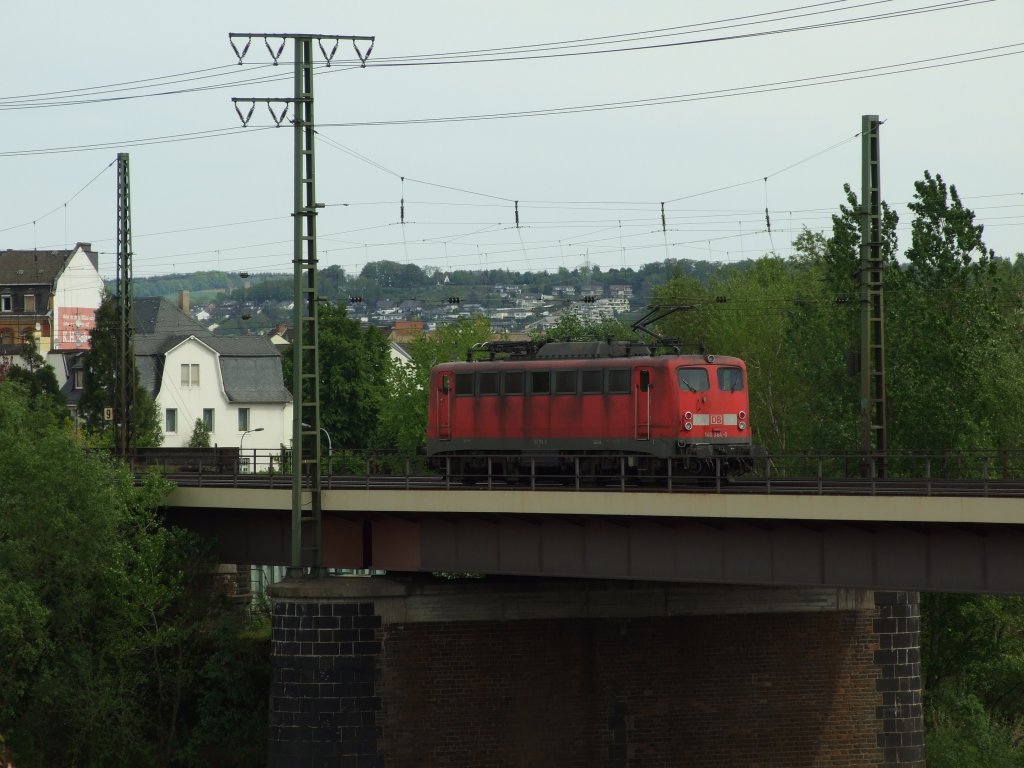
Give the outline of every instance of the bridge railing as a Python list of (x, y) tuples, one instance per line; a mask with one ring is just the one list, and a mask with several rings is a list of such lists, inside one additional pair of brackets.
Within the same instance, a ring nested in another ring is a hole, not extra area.
[[(339, 451), (321, 466), (321, 488), (418, 488), (535, 489), (730, 492), (803, 494), (1024, 496), (1024, 451), (934, 452), (908, 452), (869, 457), (853, 454), (800, 452), (749, 456), (749, 470), (736, 474), (735, 464), (719, 459), (703, 464), (697, 472), (683, 471), (678, 462), (623, 455), (604, 461), (598, 471), (587, 454), (563, 454), (525, 458), (494, 453), (478, 461), (470, 472), (430, 471), (423, 456), (381, 451)], [(226, 462), (190, 461), (152, 456), (149, 460), (180, 485), (270, 487), (291, 487), (290, 457), (287, 452), (248, 449)]]

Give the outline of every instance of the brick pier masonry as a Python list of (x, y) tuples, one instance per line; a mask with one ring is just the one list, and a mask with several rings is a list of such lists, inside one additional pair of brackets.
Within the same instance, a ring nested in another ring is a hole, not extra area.
[(917, 593), (836, 589), (785, 589), (565, 580), (447, 581), (385, 577), (288, 580), (272, 587), (273, 629), (269, 763), (272, 768), (412, 768), (659, 768), (663, 766), (771, 768), (896, 766), (924, 768)]

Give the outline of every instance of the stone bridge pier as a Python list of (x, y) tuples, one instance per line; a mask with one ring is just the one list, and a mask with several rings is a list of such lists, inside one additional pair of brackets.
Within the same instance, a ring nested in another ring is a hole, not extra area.
[(269, 757), (270, 767), (408, 768), (412, 766), (455, 768), (634, 768), (672, 766), (757, 768), (924, 766), (917, 593), (824, 588), (798, 589), (567, 580), (444, 580), (391, 576), (291, 580), (272, 587), (273, 643)]

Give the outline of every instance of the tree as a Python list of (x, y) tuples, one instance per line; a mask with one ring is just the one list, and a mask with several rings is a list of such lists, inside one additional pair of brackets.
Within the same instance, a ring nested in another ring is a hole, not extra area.
[(0, 381), (7, 380), (14, 382), (19, 382), (24, 385), (32, 396), (37, 398), (44, 396), (47, 403), (57, 408), (62, 412), (66, 405), (66, 401), (60, 390), (54, 370), (39, 353), (33, 342), (26, 342), (21, 348), (20, 357), (23, 362), (22, 366), (8, 364), (0, 367)]
[(210, 429), (202, 419), (196, 419), (187, 447), (196, 449), (207, 448), (211, 447), (211, 436)]
[(1022, 598), (986, 595), (926, 594), (922, 596), (922, 673), (925, 689), (928, 765), (938, 768), (1017, 768), (1024, 764), (1016, 732), (1024, 714), (1024, 602)]
[[(115, 340), (118, 332), (118, 321), (114, 297), (106, 296), (96, 314), (96, 325), (91, 334), (90, 349), (84, 360), (85, 378), (83, 391), (78, 404), (79, 412), (86, 429), (100, 445), (113, 448), (114, 437), (112, 425), (104, 419), (104, 409), (113, 405), (113, 391), (117, 373)], [(163, 441), (158, 404), (141, 385), (136, 371), (134, 386), (134, 404), (135, 422), (130, 441), (133, 446), (144, 447), (159, 446)]]
[[(154, 474), (137, 487), (127, 467), (103, 453), (84, 450), (66, 425), (37, 403), (20, 384), (0, 382), (0, 614), (0, 735), (13, 751), (18, 768), (201, 765), (249, 765), (261, 763), (267, 712), (259, 707), (268, 683), (269, 642), (260, 640), (262, 663), (240, 671), (231, 660), (245, 658), (251, 642), (242, 634), (238, 616), (212, 588), (209, 563), (194, 536), (161, 525), (154, 513), (171, 486)], [(221, 693), (225, 688), (251, 699), (241, 702)]]
[(583, 317), (576, 311), (566, 311), (561, 315), (556, 323), (545, 331), (539, 332), (534, 336), (539, 340), (570, 341), (605, 340), (627, 340), (642, 341), (634, 330), (621, 320), (613, 318), (595, 320)]
[(430, 334), (418, 337), (407, 345), (412, 360), (409, 366), (394, 366), (389, 373), (389, 395), (381, 408), (379, 442), (382, 447), (392, 447), (407, 453), (422, 447), (425, 442), (430, 370), (439, 363), (465, 359), (467, 350), (475, 344), (489, 340), (492, 336), (489, 319), (476, 315), (439, 327)]
[[(388, 338), (376, 327), (365, 328), (357, 321), (349, 319), (344, 305), (323, 304), (318, 314), (320, 375), (319, 386), (321, 426), (331, 435), (335, 450), (368, 448), (372, 445), (382, 404), (385, 397), (391, 361)], [(292, 387), (293, 358), (289, 352), (284, 359), (285, 384)]]
[(941, 176), (925, 172), (924, 179), (915, 183), (911, 247), (906, 251), (907, 267), (889, 271), (887, 313), (888, 383), (893, 425), (890, 443), (894, 450), (938, 451), (1007, 448), (1019, 446), (1019, 433), (1005, 427), (1024, 423), (1024, 408), (1015, 381), (1022, 371), (1018, 353), (1020, 323), (1010, 311), (1015, 304), (1003, 285), (1006, 275), (984, 244), (982, 226), (974, 224), (974, 214), (963, 206), (954, 186), (947, 187)]

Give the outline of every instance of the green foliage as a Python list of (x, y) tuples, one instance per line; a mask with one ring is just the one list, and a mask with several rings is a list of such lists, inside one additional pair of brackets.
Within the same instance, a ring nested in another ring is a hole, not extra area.
[(202, 419), (196, 419), (194, 425), (187, 447), (192, 448), (207, 448), (211, 447), (211, 434), (210, 430)]
[(929, 766), (954, 767), (1024, 766), (1024, 752), (1021, 748), (1022, 727), (1024, 723), (1024, 598), (985, 595), (927, 594), (922, 596), (922, 666), (926, 690), (925, 707)]
[(926, 756), (928, 768), (1021, 768), (1024, 764), (1024, 752), (1020, 747), (1020, 726), (1000, 720), (992, 715), (978, 698), (953, 686), (944, 686), (929, 693), (926, 708)]
[[(321, 425), (331, 436), (332, 444), (336, 450), (368, 448), (372, 444), (386, 393), (391, 364), (388, 338), (376, 327), (365, 328), (357, 321), (349, 319), (344, 306), (325, 304), (319, 308), (320, 410)], [(292, 387), (293, 361), (290, 353), (283, 357), (285, 384)]]
[(389, 397), (384, 402), (380, 414), (380, 428), (378, 446), (395, 448), (403, 453), (410, 453), (423, 446), (426, 431), (430, 368), (439, 363), (465, 359), (467, 351), (475, 344), (488, 340), (492, 335), (489, 322), (485, 317), (461, 318), (455, 322), (438, 328), (430, 334), (418, 337), (407, 345), (412, 365), (396, 365), (391, 368), (388, 378)]
[(594, 320), (586, 318), (575, 312), (566, 312), (560, 316), (557, 322), (551, 328), (533, 335), (537, 340), (545, 339), (557, 341), (595, 341), (611, 339), (618, 340), (642, 340), (632, 328), (620, 319), (608, 319)]
[[(113, 405), (113, 393), (117, 368), (115, 361), (118, 323), (114, 297), (106, 296), (96, 314), (96, 325), (91, 334), (90, 349), (84, 360), (85, 377), (84, 387), (78, 405), (79, 414), (94, 445), (105, 447), (114, 447), (113, 424), (104, 420), (104, 408)], [(159, 409), (155, 401), (141, 385), (136, 371), (134, 386), (134, 400), (135, 422), (130, 444), (139, 447), (155, 447), (160, 445), (163, 439)]]
[(33, 342), (26, 342), (22, 347), (19, 355), (23, 365), (13, 365), (0, 360), (0, 381), (16, 382), (23, 386), (39, 407), (52, 409), (54, 414), (60, 418), (66, 416), (66, 399), (60, 391), (54, 370), (39, 353)]
[[(211, 589), (210, 568), (192, 536), (160, 525), (153, 511), (170, 490), (170, 484), (153, 474), (137, 487), (130, 473), (103, 452), (87, 452), (48, 409), (39, 409), (21, 386), (0, 382), (0, 602), (0, 729), (20, 768), (200, 765), (200, 760), (187, 761), (189, 746), (205, 744), (216, 733), (219, 753), (248, 756), (249, 764), (260, 763), (265, 724), (266, 669), (247, 660), (244, 674), (225, 660), (225, 654), (253, 654), (251, 641), (242, 642), (240, 620)], [(253, 696), (243, 703), (232, 699), (219, 711), (201, 705), (225, 685), (238, 687), (237, 696)], [(204, 763), (230, 765), (227, 760)]]

